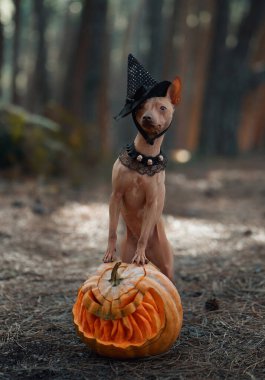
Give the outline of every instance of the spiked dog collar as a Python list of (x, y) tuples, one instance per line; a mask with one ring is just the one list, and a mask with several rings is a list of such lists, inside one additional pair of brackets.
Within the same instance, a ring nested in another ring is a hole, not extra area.
[(158, 155), (154, 157), (150, 156), (146, 156), (139, 152), (135, 148), (134, 143), (125, 146), (120, 153), (119, 158), (122, 164), (127, 167), (138, 172), (140, 175), (147, 174), (148, 176), (152, 176), (157, 173), (165, 169), (168, 161), (164, 153), (161, 150)]

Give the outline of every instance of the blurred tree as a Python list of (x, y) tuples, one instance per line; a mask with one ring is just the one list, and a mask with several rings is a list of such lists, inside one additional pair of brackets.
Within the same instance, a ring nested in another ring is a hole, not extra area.
[[(67, 94), (68, 86), (67, 88), (68, 83), (65, 83), (65, 80), (68, 79), (68, 74), (69, 66), (68, 62), (72, 62), (73, 56), (73, 51), (75, 51), (75, 47), (76, 43), (79, 24), (79, 19), (78, 15), (80, 11), (73, 15), (71, 11), (71, 6), (72, 0), (67, 0), (65, 7), (65, 11), (62, 15), (62, 24), (61, 37), (60, 35), (58, 50), (59, 48), (58, 61), (58, 66), (56, 72), (56, 85), (54, 89), (56, 99), (61, 103), (67, 102), (67, 99), (64, 98), (66, 92)], [(80, 10), (81, 8), (81, 2), (80, 4)]]
[(161, 74), (163, 61), (161, 58), (161, 53), (164, 52), (163, 39), (163, 31), (164, 31), (163, 27), (164, 23), (162, 11), (164, 2), (163, 0), (157, 1), (151, 0), (147, 0), (147, 13), (146, 11), (147, 17), (148, 28), (149, 40), (149, 49), (148, 54), (147, 67), (152, 68), (152, 74), (154, 78), (158, 78)]
[[(90, 149), (100, 151), (103, 155), (108, 153), (110, 140), (108, 135), (109, 117), (108, 86), (109, 70), (109, 53), (107, 16), (108, 2), (104, 0), (84, 0), (80, 21), (80, 27), (77, 36), (76, 49), (68, 68), (65, 81), (66, 84), (64, 96), (64, 102), (65, 106), (79, 117), (86, 120), (89, 124), (89, 129), (87, 132), (87, 145)], [(90, 151), (88, 148), (88, 155)]]
[(18, 104), (19, 102), (19, 98), (17, 90), (17, 81), (19, 70), (19, 46), (21, 30), (20, 29), (20, 17), (21, 11), (20, 7), (21, 5), (20, 0), (14, 0), (14, 8), (15, 6), (14, 15), (14, 27), (13, 48), (13, 52), (12, 67), (13, 73), (12, 71), (11, 98), (13, 103)]
[[(250, 90), (248, 94), (244, 97), (242, 111), (241, 121), (238, 136), (239, 147), (241, 151), (245, 151), (264, 150), (265, 146), (265, 110), (264, 106), (265, 92), (265, 84), (263, 80), (263, 84)], [(251, 68), (256, 73), (254, 81), (256, 81), (258, 77), (261, 82), (262, 78), (259, 76), (264, 76), (265, 68), (265, 23), (262, 23), (257, 40), (254, 46), (253, 56), (251, 58)]]
[[(182, 0), (173, 2), (173, 7), (170, 14), (167, 16), (166, 21), (168, 27), (165, 33), (164, 44), (164, 54), (163, 61), (162, 78), (169, 78), (172, 74), (172, 70), (175, 70), (175, 64), (172, 68), (172, 63), (177, 61), (176, 55), (176, 51), (174, 42), (177, 35), (177, 27), (179, 24), (179, 17)], [(173, 75), (177, 75), (174, 72)]]
[(210, 62), (208, 70), (208, 77), (204, 102), (204, 109), (201, 127), (200, 149), (202, 153), (211, 154), (222, 154), (232, 155), (237, 153), (237, 131), (239, 123), (243, 96), (248, 91), (250, 87), (260, 82), (261, 76), (257, 76), (250, 70), (249, 63), (249, 52), (251, 48), (251, 43), (260, 24), (263, 19), (265, 10), (265, 2), (257, 0), (250, 1), (249, 11), (245, 14), (239, 26), (236, 41), (231, 47), (228, 32), (230, 4), (230, 0), (225, 0), (221, 2), (217, 1), (217, 7), (216, 18), (214, 26), (214, 35)]
[(33, 111), (36, 111), (42, 113), (45, 106), (46, 106), (49, 99), (49, 84), (47, 69), (47, 48), (46, 44), (45, 35), (47, 23), (47, 13), (44, 0), (39, 0), (37, 1), (33, 0), (33, 7), (37, 38), (37, 46), (35, 64), (30, 83), (28, 90), (28, 108)]
[(200, 0), (196, 2), (198, 7), (197, 12), (199, 16), (199, 24), (192, 37), (193, 43), (191, 54), (193, 53), (192, 61), (196, 64), (193, 65), (193, 75), (189, 79), (192, 83), (193, 89), (192, 94), (193, 96), (188, 99), (188, 105), (192, 112), (187, 112), (187, 123), (186, 121), (187, 135), (186, 146), (188, 150), (192, 151), (196, 150), (199, 142), (200, 128), (200, 122), (202, 118), (204, 93), (205, 93), (205, 86), (207, 74), (207, 68), (209, 60), (211, 42), (212, 38), (213, 24), (211, 21), (212, 17), (211, 16), (215, 11), (215, 3), (211, 0)]
[[(94, 128), (93, 132), (94, 136), (93, 147), (100, 151), (101, 156), (109, 153), (109, 121), (110, 117), (109, 112), (109, 102), (108, 98), (109, 84), (109, 57), (110, 53), (108, 35), (108, 23), (107, 19), (108, 3), (106, 0), (92, 0), (90, 11), (90, 49), (86, 52), (87, 58), (87, 63), (85, 85), (85, 90), (83, 104), (86, 118)], [(91, 131), (88, 131), (88, 137), (92, 138), (89, 136)]]
[[(126, 28), (123, 35), (122, 47), (122, 51), (121, 62), (126, 62), (127, 60), (128, 54), (136, 50), (134, 38), (137, 36), (137, 32), (139, 32), (139, 25), (142, 15), (144, 7), (145, 0), (139, 0), (135, 2), (135, 7), (131, 10), (130, 15), (130, 17), (127, 17), (127, 21)], [(121, 82), (121, 79), (120, 74), (117, 79)], [(112, 32), (117, 33), (115, 30)], [(136, 51), (135, 54), (137, 53)]]
[[(201, 152), (208, 154), (234, 154), (239, 149), (248, 150), (264, 147), (264, 87), (259, 84), (265, 79), (264, 60), (264, 26), (259, 28), (265, 12), (265, 1), (255, 0), (138, 0), (132, 2), (124, 0), (67, 0), (55, 2), (51, 0), (0, 0), (0, 89), (3, 99), (8, 99), (30, 110), (50, 117), (63, 127), (61, 137), (76, 158), (77, 162), (95, 162), (108, 155), (115, 143), (117, 148), (131, 140), (136, 132), (131, 117), (122, 119), (117, 126), (111, 130), (110, 106), (118, 113), (126, 97), (126, 65), (128, 53), (132, 52), (157, 80), (170, 79), (179, 74), (183, 82), (183, 92), (181, 105), (177, 110), (173, 128), (169, 130), (165, 144), (167, 149), (185, 148), (193, 151), (199, 146)], [(255, 51), (262, 55), (254, 59)]]
[(179, 74), (183, 84), (181, 98), (181, 105), (177, 111), (176, 116), (176, 127), (174, 131), (173, 146), (170, 148), (182, 148), (186, 146), (187, 131), (186, 126), (187, 122), (187, 118), (191, 111), (190, 106), (190, 98), (193, 88), (190, 84), (192, 81), (191, 72), (192, 74), (191, 65), (192, 60), (191, 57), (191, 51), (193, 42), (192, 37), (194, 30), (191, 28), (187, 27), (187, 20), (189, 13), (193, 13), (194, 9), (194, 0), (182, 0), (178, 3), (179, 7), (175, 30), (175, 34), (172, 36), (173, 42), (173, 57), (176, 59), (169, 63), (172, 71), (172, 65), (175, 69), (174, 75)]
[(3, 92), (2, 86), (3, 72), (3, 68), (4, 44), (4, 31), (3, 26), (1, 20), (0, 21), (0, 97), (2, 94), (2, 90)]
[(109, 80), (110, 72), (109, 68), (110, 62), (110, 50), (108, 33), (106, 29), (107, 22), (105, 24), (105, 28), (103, 42), (103, 52), (101, 62), (102, 67), (100, 84), (99, 88), (98, 105), (97, 109), (100, 134), (99, 136), (100, 140), (100, 151), (104, 157), (109, 156), (111, 147), (110, 146), (110, 117), (109, 91), (109, 87), (110, 83)]
[(82, 10), (80, 18), (80, 23), (79, 30), (76, 36), (76, 40), (74, 44), (75, 48), (73, 54), (70, 55), (68, 65), (65, 76), (64, 85), (65, 83), (63, 98), (63, 102), (66, 108), (67, 108), (80, 117), (82, 114), (82, 108), (83, 103), (82, 101), (84, 94), (84, 87), (86, 71), (87, 68), (86, 53), (89, 47), (90, 31), (90, 21), (91, 13), (90, 11), (91, 1), (89, 0), (84, 1)]

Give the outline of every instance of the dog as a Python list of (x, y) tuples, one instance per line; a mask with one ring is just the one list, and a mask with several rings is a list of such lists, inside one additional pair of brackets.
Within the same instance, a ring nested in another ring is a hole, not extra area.
[[(126, 228), (126, 232), (121, 244), (121, 261), (128, 263), (132, 262), (140, 265), (146, 264), (149, 260), (165, 274), (169, 279), (173, 280), (173, 251), (167, 239), (162, 218), (165, 196), (165, 171), (163, 170), (151, 176), (140, 173), (127, 167), (118, 158), (114, 164), (112, 175), (112, 192), (109, 205), (109, 228), (108, 245), (103, 259), (105, 263), (113, 261), (116, 250), (117, 236), (117, 228), (120, 214), (122, 215)], [(139, 105), (135, 112), (135, 119), (147, 136), (153, 140), (153, 145), (148, 144), (142, 133), (137, 133), (134, 142), (135, 149), (139, 154), (137, 158), (149, 157), (148, 162), (154, 157), (163, 158), (160, 154), (160, 148), (164, 138), (163, 132), (167, 130), (172, 120), (175, 108), (180, 99), (181, 83), (177, 76), (168, 88), (166, 96), (149, 98)]]

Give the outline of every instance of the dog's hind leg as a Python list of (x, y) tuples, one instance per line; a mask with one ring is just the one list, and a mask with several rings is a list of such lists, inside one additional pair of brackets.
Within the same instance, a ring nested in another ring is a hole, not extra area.
[(149, 240), (146, 252), (147, 258), (156, 266), (160, 269), (162, 273), (166, 275), (173, 282), (174, 272), (174, 261), (173, 250), (170, 244), (167, 239), (164, 229), (162, 218), (155, 227), (154, 231), (152, 235)]

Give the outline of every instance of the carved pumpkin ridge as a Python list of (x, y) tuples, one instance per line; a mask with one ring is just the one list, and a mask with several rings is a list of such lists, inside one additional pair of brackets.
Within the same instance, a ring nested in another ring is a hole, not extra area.
[[(101, 341), (106, 341), (114, 343), (117, 343), (126, 339), (127, 341), (127, 345), (139, 343), (151, 339), (164, 327), (165, 319), (164, 313), (156, 308), (153, 297), (148, 291), (144, 296), (139, 292), (143, 298), (143, 300), (133, 312), (119, 318), (112, 319), (105, 315), (103, 320), (101, 317), (101, 312), (93, 304), (88, 309), (84, 299), (85, 297), (81, 291), (78, 297), (78, 305), (84, 305), (81, 315), (79, 313), (77, 323), (80, 330), (87, 337), (92, 337), (92, 336)], [(132, 306), (130, 304), (126, 306)]]

